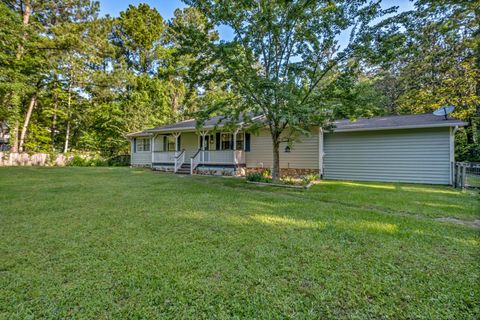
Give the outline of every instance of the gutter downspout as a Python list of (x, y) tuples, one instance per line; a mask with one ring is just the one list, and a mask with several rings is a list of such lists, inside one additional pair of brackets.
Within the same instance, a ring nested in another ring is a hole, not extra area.
[(452, 127), (450, 127), (450, 185), (454, 186), (454, 181), (456, 167), (455, 164), (455, 135), (459, 128), (458, 126), (455, 126), (452, 131)]
[(324, 174), (324, 168), (323, 164), (324, 154), (324, 132), (323, 128), (319, 127), (319, 169), (320, 177), (318, 178), (322, 179)]

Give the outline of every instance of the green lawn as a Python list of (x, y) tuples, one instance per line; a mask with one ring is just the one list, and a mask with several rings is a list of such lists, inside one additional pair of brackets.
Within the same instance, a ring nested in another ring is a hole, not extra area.
[(478, 319), (480, 315), (480, 229), (436, 220), (448, 217), (471, 221), (479, 218), (480, 201), (477, 193), (463, 193), (448, 187), (393, 184), (324, 181), (307, 191), (300, 191), (248, 185), (241, 179), (198, 176), (177, 176), (138, 169), (118, 168), (0, 168), (0, 319), (61, 318), (90, 319), (204, 318), (419, 319)]

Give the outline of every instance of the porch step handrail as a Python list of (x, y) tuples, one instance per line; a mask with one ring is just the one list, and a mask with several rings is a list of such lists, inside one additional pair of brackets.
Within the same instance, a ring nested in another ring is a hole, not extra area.
[(179, 154), (175, 156), (174, 161), (174, 172), (176, 173), (180, 167), (184, 164), (185, 160), (185, 150), (182, 150)]
[(194, 154), (195, 155), (191, 157), (190, 162), (190, 172), (191, 176), (193, 174), (193, 170), (200, 164), (203, 153), (201, 149), (200, 149)]

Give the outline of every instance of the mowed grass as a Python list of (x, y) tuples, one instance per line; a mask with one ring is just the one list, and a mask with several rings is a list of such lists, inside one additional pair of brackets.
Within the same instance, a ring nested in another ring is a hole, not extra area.
[(41, 318), (102, 319), (207, 318), (414, 319), (478, 319), (480, 315), (480, 272), (479, 229), (435, 220), (444, 217), (472, 220), (479, 218), (479, 193), (463, 193), (448, 187), (397, 184), (324, 181), (305, 192), (248, 185), (241, 179), (198, 176), (178, 176), (138, 169), (118, 168), (0, 168), (0, 318), (13, 319)]

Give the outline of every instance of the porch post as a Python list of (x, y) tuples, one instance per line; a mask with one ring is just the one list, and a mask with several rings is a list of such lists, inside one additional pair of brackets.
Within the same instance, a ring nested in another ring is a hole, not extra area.
[(233, 149), (235, 152), (237, 144), (236, 138), (239, 130), (238, 129), (234, 131), (233, 136)]
[(237, 147), (237, 135), (239, 130), (237, 129), (236, 129), (233, 134), (233, 159), (234, 165), (237, 165), (236, 151)]
[(202, 164), (204, 164), (204, 160), (205, 156), (204, 158), (205, 152), (204, 154), (206, 142), (205, 138), (208, 132), (209, 131), (201, 131), (200, 134), (201, 134), (202, 142), (202, 153), (201, 151), (202, 157), (201, 156), (202, 162)]
[(151, 140), (151, 164), (153, 168), (154, 158), (154, 154), (155, 138), (155, 134), (153, 134)]
[(174, 138), (175, 136), (175, 150), (176, 152), (180, 151), (178, 147), (179, 147), (178, 144), (178, 138), (180, 137), (181, 133), (179, 132), (174, 132), (176, 133), (173, 133)]

